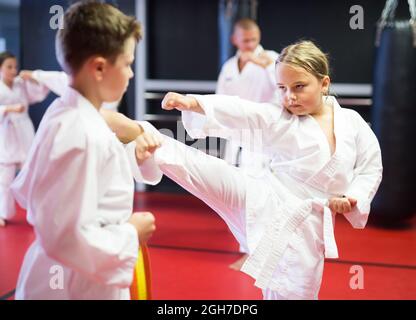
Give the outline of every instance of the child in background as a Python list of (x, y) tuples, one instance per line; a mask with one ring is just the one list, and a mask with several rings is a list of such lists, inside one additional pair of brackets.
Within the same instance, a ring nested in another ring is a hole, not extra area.
[(10, 190), (10, 186), (14, 179), (17, 171), (21, 167), (25, 160), (35, 135), (34, 128), (28, 112), (29, 105), (39, 102), (46, 98), (49, 92), (48, 88), (38, 83), (34, 79), (26, 80), (17, 76), (17, 61), (15, 56), (7, 51), (0, 54), (0, 227), (6, 226), (6, 221), (11, 219), (15, 214), (15, 202)]

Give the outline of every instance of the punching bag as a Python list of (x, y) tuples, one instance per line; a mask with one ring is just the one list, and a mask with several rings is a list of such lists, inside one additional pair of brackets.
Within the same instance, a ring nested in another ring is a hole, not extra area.
[(396, 20), (395, 16), (398, 0), (388, 0), (379, 21), (376, 40), (376, 58), (373, 87), (372, 127), (380, 143), (383, 162), (383, 179), (378, 192), (373, 202), (371, 215), (374, 222), (388, 223), (392, 225), (403, 222), (413, 216), (416, 212), (416, 153), (415, 149), (416, 127), (416, 0), (408, 0), (411, 16), (411, 20)]

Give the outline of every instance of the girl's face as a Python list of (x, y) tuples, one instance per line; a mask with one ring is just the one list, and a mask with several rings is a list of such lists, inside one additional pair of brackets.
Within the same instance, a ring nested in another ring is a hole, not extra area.
[(310, 114), (310, 115), (317, 114), (321, 111), (323, 105), (322, 100), (322, 95), (328, 92), (330, 81), (329, 77), (325, 76), (321, 81), (313, 75), (302, 68), (283, 63), (279, 63), (276, 67), (276, 78), (280, 99), (283, 106), (291, 113), (300, 116)]
[(0, 78), (6, 83), (12, 83), (14, 79), (17, 75), (17, 60), (14, 58), (6, 58), (0, 68)]

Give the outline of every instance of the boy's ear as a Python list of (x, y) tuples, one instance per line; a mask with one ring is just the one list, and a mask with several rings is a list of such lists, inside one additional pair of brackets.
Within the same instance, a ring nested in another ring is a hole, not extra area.
[(93, 57), (90, 61), (90, 69), (94, 77), (97, 81), (101, 81), (103, 78), (108, 65), (108, 60), (101, 56), (95, 56), (97, 57)]

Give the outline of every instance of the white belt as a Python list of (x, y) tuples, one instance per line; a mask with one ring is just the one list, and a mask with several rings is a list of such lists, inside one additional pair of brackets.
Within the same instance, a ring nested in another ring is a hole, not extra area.
[(271, 281), (275, 269), (297, 227), (301, 225), (310, 213), (314, 210), (323, 213), (323, 228), (325, 251), (325, 258), (338, 258), (338, 252), (335, 240), (333, 224), (331, 211), (326, 204), (327, 200), (315, 198), (315, 199), (304, 201), (302, 205), (295, 208), (282, 206), (282, 215), (287, 217), (286, 221), (282, 221), (284, 225), (280, 225), (281, 221), (277, 220), (270, 224), (256, 248), (246, 261), (241, 270), (256, 279), (255, 285), (260, 288), (266, 289)]
[(323, 213), (323, 231), (325, 251), (325, 258), (338, 258), (338, 251), (335, 239), (333, 222), (332, 213), (328, 206), (328, 201), (326, 200), (314, 198), (312, 202), (313, 209), (319, 212)]

